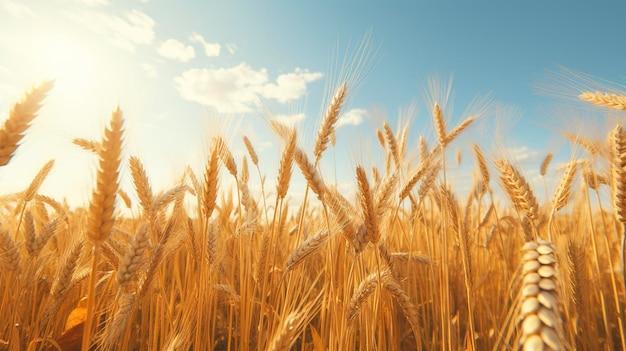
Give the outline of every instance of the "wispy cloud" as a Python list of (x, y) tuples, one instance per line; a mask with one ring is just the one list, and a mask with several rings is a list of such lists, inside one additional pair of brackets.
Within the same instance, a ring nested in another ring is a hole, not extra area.
[(231, 55), (235, 53), (235, 52), (238, 48), (236, 44), (235, 44), (229, 43), (231, 44), (226, 44), (226, 48), (229, 53)]
[(367, 111), (363, 109), (351, 109), (345, 113), (340, 116), (337, 122), (337, 128), (347, 125), (351, 125), (355, 126), (361, 124), (367, 115)]
[(209, 57), (215, 57), (219, 56), (221, 48), (221, 45), (217, 43), (207, 43), (203, 36), (197, 33), (193, 33), (189, 38), (192, 42), (201, 44), (203, 47), (206, 56)]
[(128, 11), (123, 11), (122, 15), (115, 14), (94, 9), (85, 10), (81, 9), (69, 13), (69, 17), (89, 29), (97, 33), (107, 36), (110, 41), (120, 47), (132, 51), (138, 45), (147, 45), (151, 44), (155, 36), (154, 30), (155, 22), (152, 18), (143, 12), (135, 9)]
[(29, 17), (34, 15), (34, 12), (27, 6), (23, 4), (8, 0), (0, 2), (2, 6), (6, 12), (15, 17), (21, 19)]
[(518, 163), (537, 163), (542, 156), (541, 152), (537, 150), (531, 149), (525, 145), (521, 147), (513, 148), (507, 148), (505, 152), (506, 155), (510, 155), (511, 159)]
[(186, 62), (195, 57), (195, 51), (193, 47), (185, 44), (175, 39), (168, 39), (160, 45), (157, 51), (160, 55), (166, 58), (183, 62)]
[(322, 73), (312, 73), (307, 70), (296, 69), (291, 73), (279, 75), (275, 82), (270, 82), (266, 68), (255, 70), (244, 62), (237, 66), (229, 68), (209, 69), (193, 69), (183, 72), (181, 76), (175, 78), (175, 84), (181, 96), (185, 99), (216, 108), (219, 112), (234, 113), (250, 112), (259, 106), (262, 98), (277, 100), (282, 103), (301, 98), (306, 92), (307, 84), (321, 78)]
[(148, 63), (143, 63), (142, 62), (141, 67), (144, 71), (148, 77), (156, 77), (158, 74), (156, 66)]
[(305, 119), (305, 114), (303, 113), (297, 113), (299, 114), (283, 115), (278, 115), (272, 116), (272, 119), (277, 121), (284, 125), (289, 127), (293, 127)]

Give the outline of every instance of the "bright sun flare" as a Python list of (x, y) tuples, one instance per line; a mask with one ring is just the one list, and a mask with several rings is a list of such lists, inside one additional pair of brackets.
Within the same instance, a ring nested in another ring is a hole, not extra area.
[(56, 89), (74, 92), (81, 92), (88, 88), (93, 72), (94, 61), (91, 55), (79, 45), (67, 37), (60, 35), (51, 35), (42, 39), (41, 48), (42, 68), (47, 75), (56, 80), (55, 84)]

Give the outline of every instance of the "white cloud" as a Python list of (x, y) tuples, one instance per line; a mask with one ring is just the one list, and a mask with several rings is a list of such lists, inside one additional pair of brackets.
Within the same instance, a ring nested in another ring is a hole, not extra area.
[(266, 69), (255, 70), (245, 63), (241, 63), (237, 66), (229, 68), (211, 69), (193, 69), (185, 71), (181, 76), (175, 78), (175, 84), (181, 96), (185, 99), (216, 108), (219, 112), (234, 113), (249, 112), (259, 106), (262, 98), (273, 99), (282, 103), (300, 98), (306, 91), (306, 84), (322, 77), (322, 73), (311, 73), (307, 70), (296, 69), (293, 73), (280, 75), (274, 83), (269, 81), (268, 74)]
[(186, 62), (195, 57), (195, 49), (191, 46), (187, 46), (183, 43), (177, 40), (173, 39), (168, 39), (160, 45), (160, 46), (157, 50), (160, 55), (167, 58), (180, 61), (182, 62)]
[(142, 62), (141, 67), (145, 72), (148, 77), (156, 77), (158, 74), (156, 66), (153, 65), (148, 63), (143, 63)]
[(303, 70), (297, 67), (294, 72), (280, 75), (277, 79), (276, 84), (272, 83), (265, 85), (263, 89), (263, 94), (266, 98), (275, 99), (282, 103), (299, 98), (301, 96), (306, 92), (306, 84), (318, 80), (322, 78), (323, 74), (318, 72), (312, 73), (307, 70)]
[(34, 15), (34, 12), (27, 6), (23, 4), (8, 0), (2, 2), (3, 8), (11, 15), (15, 17), (20, 19)]
[(205, 53), (207, 57), (215, 57), (219, 56), (221, 48), (221, 45), (217, 43), (208, 43), (203, 37), (203, 36), (197, 33), (193, 33), (189, 38), (192, 42), (196, 43), (200, 43), (203, 47)]
[(155, 36), (154, 31), (155, 21), (148, 15), (138, 10), (125, 11), (122, 16), (94, 10), (80, 10), (69, 13), (70, 18), (82, 24), (93, 31), (109, 37), (110, 41), (119, 46), (132, 52), (136, 45), (147, 45), (151, 44)]
[(305, 119), (305, 114), (303, 113), (298, 113), (300, 114), (284, 115), (278, 115), (272, 116), (272, 119), (288, 127), (293, 127), (297, 125), (297, 124)]
[(367, 116), (367, 111), (363, 109), (351, 109), (345, 113), (340, 116), (337, 122), (337, 128), (347, 125), (351, 125), (355, 126), (362, 123), (365, 116)]
[(526, 146), (515, 148), (507, 148), (505, 154), (510, 156), (510, 158), (516, 162), (520, 163), (533, 162), (537, 161), (541, 156), (541, 152), (537, 150), (530, 149)]

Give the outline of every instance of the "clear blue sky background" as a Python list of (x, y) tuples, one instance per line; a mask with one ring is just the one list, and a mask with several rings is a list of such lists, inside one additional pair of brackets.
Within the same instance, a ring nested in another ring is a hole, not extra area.
[[(172, 185), (187, 164), (200, 171), (211, 134), (224, 134), (239, 161), (244, 152), (241, 135), (249, 135), (261, 154), (269, 185), (273, 185), (280, 149), (277, 137), (272, 136), (259, 107), (270, 105), (273, 112), (299, 120), (303, 139), (310, 143), (315, 137), (322, 102), (328, 100), (326, 87), (332, 55), (342, 55), (370, 30), (376, 53), (372, 68), (344, 112), (351, 112), (338, 133), (339, 140), (334, 158), (341, 183), (353, 183), (354, 164), (380, 165), (381, 157), (370, 157), (369, 150), (376, 150), (375, 130), (382, 123), (373, 113), (374, 106), (386, 112), (390, 126), (397, 127), (397, 110), (417, 102), (418, 110), (411, 133), (410, 146), (415, 147), (420, 133), (433, 143), (432, 124), (423, 96), (428, 78), (437, 73), (445, 77), (454, 75), (455, 107), (450, 126), (464, 117), (461, 113), (473, 98), (491, 93), (492, 101), (516, 107), (520, 119), (504, 140), (529, 176), (536, 176), (538, 164), (547, 152), (563, 152), (565, 142), (557, 136), (558, 132), (573, 127), (547, 112), (559, 101), (536, 93), (534, 86), (550, 80), (549, 71), (559, 71), (558, 65), (624, 84), (626, 74), (626, 31), (623, 19), (626, 7), (625, 1), (508, 1), (173, 1), (157, 0), (137, 1), (75, 0), (30, 1), (0, 0), (0, 116), (5, 119), (11, 106), (27, 88), (47, 77), (57, 78), (57, 85), (31, 135), (12, 163), (0, 171), (3, 193), (23, 189), (41, 166), (52, 157), (58, 161), (42, 191), (56, 197), (67, 196), (72, 204), (87, 203), (95, 174), (93, 156), (68, 144), (74, 136), (98, 139), (111, 111), (119, 103), (129, 120), (127, 152), (142, 158), (157, 189)], [(494, 118), (491, 114), (475, 127), (463, 141), (476, 141), (489, 151), (496, 147), (493, 134)], [(232, 92), (230, 104), (225, 105), (213, 91)], [(472, 167), (471, 153), (463, 151), (465, 166)], [(601, 119), (585, 123), (603, 131)], [(235, 112), (236, 117), (217, 114), (218, 110)], [(330, 179), (335, 169), (326, 167), (324, 174)], [(567, 150), (560, 161), (570, 156)]]

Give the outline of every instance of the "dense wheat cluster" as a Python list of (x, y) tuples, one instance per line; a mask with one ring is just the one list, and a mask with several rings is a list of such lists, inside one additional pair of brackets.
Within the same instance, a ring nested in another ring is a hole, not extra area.
[[(430, 111), (437, 144), (429, 147), (424, 139), (410, 140), (408, 123), (395, 130), (384, 120), (376, 134), (387, 161), (383, 167), (358, 163), (353, 171), (356, 196), (348, 197), (323, 177), (320, 161), (335, 139), (335, 124), (352, 87), (350, 79), (337, 85), (311, 150), (302, 147), (300, 131), (271, 120), (271, 126), (283, 142), (279, 168), (266, 180), (254, 143), (242, 135), (238, 147), (248, 152), (239, 164), (222, 136), (212, 139), (202, 175), (188, 169), (180, 170), (180, 181), (164, 191), (154, 192), (142, 160), (133, 156), (124, 161), (125, 121), (121, 109), (114, 110), (100, 140), (74, 139), (74, 143), (98, 159), (97, 175), (87, 208), (69, 208), (63, 201), (40, 194), (39, 189), (55, 162), (46, 163), (25, 191), (3, 196), (0, 211), (0, 350), (515, 350), (626, 350), (624, 265), (626, 164), (626, 133), (619, 124), (607, 132), (606, 141), (587, 139), (585, 135), (564, 135), (584, 150), (557, 174), (560, 184), (542, 205), (535, 196), (531, 184), (512, 160), (474, 145), (464, 148), (474, 155), (476, 169), (470, 193), (461, 197), (447, 175), (446, 157), (453, 142), (481, 116), (474, 114), (450, 129), (445, 101), (434, 101)], [(45, 82), (31, 90), (11, 110), (0, 132), (0, 165), (9, 164), (40, 107), (54, 83)], [(604, 108), (623, 109), (626, 96), (583, 91), (579, 98)], [(293, 172), (301, 172), (307, 183), (304, 200), (297, 204), (288, 202)], [(127, 165), (133, 187), (120, 187), (120, 165)], [(141, 209), (136, 216), (120, 216), (120, 206)], [(250, 191), (249, 180), (258, 175), (263, 191)], [(543, 178), (550, 171), (551, 153), (539, 167)], [(614, 208), (607, 208), (600, 195), (611, 194)], [(223, 186), (228, 178), (235, 180), (236, 190)], [(417, 161), (408, 156), (413, 148), (420, 157)], [(506, 198), (494, 197), (496, 187)]]

